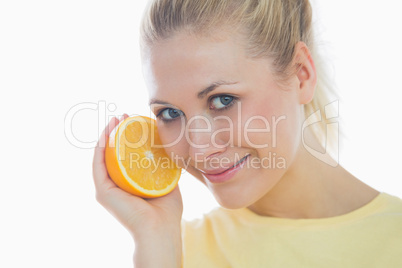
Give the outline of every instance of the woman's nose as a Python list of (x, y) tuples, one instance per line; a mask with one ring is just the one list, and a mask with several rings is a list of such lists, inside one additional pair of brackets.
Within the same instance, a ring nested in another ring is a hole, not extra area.
[(203, 116), (199, 115), (191, 118), (188, 122), (186, 126), (185, 137), (189, 145), (189, 156), (196, 162), (203, 162), (213, 155), (221, 153), (226, 150), (225, 146), (222, 140), (219, 139), (219, 135), (213, 120), (207, 116)]

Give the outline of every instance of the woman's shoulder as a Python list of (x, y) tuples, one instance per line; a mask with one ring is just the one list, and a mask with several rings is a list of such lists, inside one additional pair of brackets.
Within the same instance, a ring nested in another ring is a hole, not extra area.
[(181, 223), (182, 232), (185, 237), (190, 237), (191, 239), (200, 238), (209, 238), (210, 240), (218, 234), (222, 235), (224, 233), (230, 232), (244, 228), (241, 223), (242, 213), (241, 214), (242, 209), (233, 210), (220, 207), (217, 207), (197, 218), (189, 220), (183, 219)]
[(398, 196), (384, 192), (381, 192), (378, 197), (380, 199), (379, 202), (381, 205), (381, 209), (380, 207), (379, 213), (390, 214), (396, 216), (402, 217), (402, 199)]
[(218, 221), (224, 221), (228, 218), (230, 210), (225, 209), (221, 207), (216, 207), (214, 208), (208, 212), (203, 214), (199, 217), (191, 219), (183, 219), (182, 222), (182, 227), (194, 229), (199, 229), (212, 224)]
[(211, 232), (213, 228), (223, 228), (227, 230), (233, 228), (242, 226), (244, 227), (252, 225), (256, 227), (262, 224), (267, 225), (273, 224), (275, 227), (290, 226), (295, 227), (325, 225), (335, 225), (340, 223), (345, 224), (362, 220), (366, 220), (374, 218), (378, 218), (394, 220), (397, 219), (402, 221), (402, 198), (398, 196), (384, 192), (380, 192), (376, 197), (364, 206), (349, 213), (335, 217), (318, 219), (302, 219), (296, 220), (259, 216), (246, 208), (236, 209), (229, 209), (217, 207), (197, 218), (190, 220), (182, 220), (182, 227), (190, 231), (207, 231)]
[(182, 220), (182, 226), (183, 259), (184, 267), (228, 267), (230, 266), (225, 258), (225, 254), (221, 252), (225, 249), (230, 249), (230, 240), (227, 231), (234, 228), (231, 226), (232, 222), (228, 217), (227, 210), (218, 207), (204, 214), (201, 217), (189, 220)]

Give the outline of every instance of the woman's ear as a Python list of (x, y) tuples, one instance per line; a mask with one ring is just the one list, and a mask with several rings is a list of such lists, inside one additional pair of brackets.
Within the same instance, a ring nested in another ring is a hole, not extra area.
[(297, 42), (295, 49), (295, 54), (293, 66), (295, 66), (297, 71), (297, 77), (299, 81), (299, 98), (300, 104), (306, 104), (312, 101), (317, 82), (317, 76), (315, 67), (313, 59), (311, 54), (308, 48), (304, 42)]

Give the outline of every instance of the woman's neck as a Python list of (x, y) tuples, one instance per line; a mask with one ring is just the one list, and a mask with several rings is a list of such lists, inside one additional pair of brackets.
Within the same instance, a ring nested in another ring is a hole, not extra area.
[[(300, 219), (319, 218), (324, 218), (342, 215), (357, 209), (365, 205), (378, 195), (378, 191), (365, 184), (348, 172), (340, 165), (333, 167), (320, 160), (315, 157), (301, 144), (297, 155), (287, 171), (278, 183), (263, 197), (248, 208), (257, 214), (265, 216)], [(310, 135), (310, 144), (314, 144), (317, 148), (317, 140)]]

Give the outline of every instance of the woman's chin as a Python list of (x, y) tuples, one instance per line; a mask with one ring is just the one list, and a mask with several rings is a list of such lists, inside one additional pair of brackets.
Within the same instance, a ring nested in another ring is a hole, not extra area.
[(230, 204), (228, 205), (226, 204), (222, 205), (221, 203), (221, 207), (223, 207), (223, 208), (232, 210), (239, 209), (247, 207), (243, 205)]
[(222, 207), (226, 209), (239, 209), (244, 208), (250, 206), (253, 202), (250, 200), (244, 200), (240, 197), (241, 198), (226, 197), (218, 196), (214, 194), (216, 200), (219, 204)]

